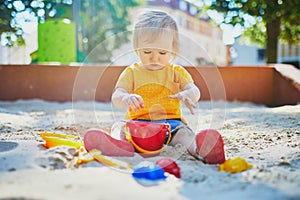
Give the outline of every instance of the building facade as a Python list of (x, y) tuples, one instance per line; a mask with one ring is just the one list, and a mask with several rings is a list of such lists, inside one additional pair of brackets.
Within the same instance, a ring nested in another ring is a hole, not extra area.
[[(133, 21), (135, 21), (138, 15), (145, 10), (154, 9), (162, 10), (170, 14), (174, 18), (177, 23), (179, 31), (180, 51), (174, 62), (178, 64), (187, 66), (188, 65), (228, 65), (229, 61), (227, 55), (227, 48), (222, 39), (222, 32), (218, 27), (211, 24), (208, 17), (204, 18), (199, 17), (202, 12), (197, 7), (184, 0), (147, 0), (146, 5), (137, 7), (131, 10), (130, 15)], [(113, 59), (115, 65), (119, 65), (122, 63), (127, 65), (136, 60), (133, 50), (130, 53), (131, 44), (126, 44), (114, 53), (115, 59)]]
[(195, 6), (187, 1), (183, 0), (149, 0), (148, 5), (154, 8), (156, 6), (164, 9), (172, 15), (176, 20), (183, 40), (181, 45), (182, 47), (182, 53), (188, 60), (191, 64), (196, 65), (228, 65), (227, 53), (227, 49), (225, 44), (223, 43), (222, 32), (218, 26), (210, 24), (211, 19), (202, 14), (200, 9)]
[[(234, 65), (265, 65), (266, 63), (265, 53), (266, 49), (264, 48), (259, 48), (258, 45), (243, 45), (239, 44), (238, 39), (233, 46), (235, 53), (235, 55), (233, 56), (231, 64)], [(290, 44), (285, 43), (281, 43), (279, 42), (278, 46), (277, 59), (277, 63), (290, 64), (300, 69), (300, 44), (288, 45)]]
[(279, 43), (278, 50), (278, 62), (280, 63), (291, 64), (300, 69), (300, 44), (291, 45), (284, 43)]
[[(147, 0), (145, 5), (134, 8), (129, 12), (133, 22), (140, 12), (142, 12), (147, 9), (159, 9), (168, 12), (176, 21), (178, 25), (180, 36), (180, 51), (175, 61), (177, 64), (186, 65), (228, 65), (227, 47), (222, 40), (222, 31), (216, 26), (210, 24), (210, 20), (208, 17), (200, 18), (201, 10), (192, 4), (185, 0)], [(3, 64), (31, 64), (31, 59), (30, 54), (37, 50), (37, 32), (30, 34), (30, 38), (25, 38), (27, 45), (25, 48), (17, 48), (0, 47), (1, 56), (0, 57), (0, 62)], [(137, 59), (132, 47), (132, 42), (124, 45), (119, 49), (115, 51), (112, 60), (114, 65), (128, 65)]]

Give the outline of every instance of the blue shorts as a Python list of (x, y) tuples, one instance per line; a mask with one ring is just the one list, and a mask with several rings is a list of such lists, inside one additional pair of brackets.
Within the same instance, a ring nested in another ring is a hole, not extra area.
[[(184, 123), (179, 119), (168, 119), (164, 120), (136, 120), (138, 121), (142, 121), (156, 123), (166, 123), (170, 125), (171, 129), (171, 137), (170, 142), (172, 139), (175, 135), (178, 130), (177, 128), (176, 130), (177, 127), (181, 125), (185, 125), (185, 123)], [(168, 131), (166, 137), (165, 141), (165, 145), (167, 143), (169, 135), (169, 133)]]

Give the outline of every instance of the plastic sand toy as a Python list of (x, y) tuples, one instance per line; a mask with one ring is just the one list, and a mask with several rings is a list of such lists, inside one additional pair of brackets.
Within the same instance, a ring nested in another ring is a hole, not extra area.
[(159, 166), (147, 161), (145, 161), (140, 163), (136, 166), (133, 169), (132, 175), (137, 182), (145, 186), (151, 186), (156, 185), (161, 181), (165, 180), (167, 178), (165, 175), (165, 171)]
[(79, 153), (78, 157), (76, 161), (76, 164), (82, 164), (94, 161), (96, 161), (106, 166), (111, 167), (128, 170), (128, 171), (132, 172), (132, 166), (129, 164), (120, 160), (107, 156), (102, 155), (102, 152), (96, 149), (92, 149), (91, 151), (87, 152), (84, 148), (83, 146), (79, 148)]
[(84, 145), (83, 142), (81, 142), (79, 137), (74, 135), (62, 134), (51, 132), (44, 132), (40, 133), (40, 135), (45, 142), (45, 147), (47, 148), (51, 148), (57, 146), (68, 146), (76, 148), (79, 148)]
[(240, 157), (235, 157), (237, 158), (229, 159), (228, 159), (223, 163), (219, 165), (219, 171), (224, 171), (232, 173), (236, 173), (241, 172), (253, 167), (253, 165), (248, 163), (245, 159)]
[(136, 150), (146, 157), (158, 155), (163, 149), (164, 147), (164, 143), (166, 138), (167, 132), (169, 132), (168, 136), (167, 145), (170, 141), (171, 136), (170, 131), (170, 124), (160, 123), (143, 122), (139, 121), (128, 121), (125, 125), (124, 130), (126, 137), (127, 140), (132, 143)]
[(170, 174), (172, 174), (176, 177), (179, 178), (181, 177), (180, 170), (180, 169), (176, 162), (169, 158), (162, 158), (157, 161), (156, 160), (156, 165), (160, 166), (164, 171)]
[(104, 165), (114, 167), (121, 169), (123, 169), (132, 170), (132, 166), (129, 164), (120, 160), (110, 157), (102, 155), (101, 151), (94, 149), (90, 151), (89, 150), (89, 154), (97, 161), (103, 164)]

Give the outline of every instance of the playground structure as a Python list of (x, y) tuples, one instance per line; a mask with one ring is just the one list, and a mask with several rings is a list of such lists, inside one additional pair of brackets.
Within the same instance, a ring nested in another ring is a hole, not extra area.
[[(1, 81), (0, 88), (0, 100), (5, 101), (12, 101), (22, 99), (40, 99), (48, 101), (56, 101), (60, 102), (71, 101), (90, 101), (109, 102), (117, 79), (125, 66), (111, 66), (107, 67), (101, 66), (74, 66), (62, 65), (58, 66), (48, 65), (0, 65), (0, 77)], [(195, 67), (187, 66), (185, 67), (191, 74), (196, 84), (201, 91), (201, 100), (220, 100), (250, 102), (271, 106), (292, 105), (300, 103), (300, 71), (291, 65), (272, 65), (268, 66), (247, 66), (209, 67), (201, 66)]]

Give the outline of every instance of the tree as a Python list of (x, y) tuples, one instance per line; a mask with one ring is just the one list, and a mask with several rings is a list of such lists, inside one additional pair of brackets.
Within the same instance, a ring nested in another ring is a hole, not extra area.
[(251, 16), (256, 20), (256, 24), (249, 28), (245, 32), (245, 36), (250, 37), (252, 41), (266, 47), (266, 63), (277, 63), (277, 53), (278, 41), (286, 42), (290, 44), (300, 43), (300, 17), (299, 12), (300, 4), (299, 0), (294, 1), (282, 0), (213, 0), (209, 8), (216, 10), (224, 15), (224, 19), (222, 23), (245, 27), (247, 26), (247, 17)]
[(112, 51), (128, 41), (129, 31), (128, 33), (127, 29), (131, 22), (128, 16), (128, 9), (135, 6), (140, 5), (140, 0), (113, 0), (115, 1), (107, 0), (90, 0), (88, 1), (80, 1), (77, 5), (77, 10), (80, 14), (76, 20), (78, 25), (79, 33), (79, 41), (80, 50), (87, 54), (91, 62), (110, 62)]
[[(127, 28), (130, 23), (128, 17), (128, 8), (140, 5), (139, 0), (85, 0), (0, 0), (0, 37), (6, 40), (0, 42), (6, 46), (25, 45), (25, 42), (23, 37), (24, 31), (19, 21), (17, 20), (19, 15), (22, 15), (23, 20), (29, 20), (33, 16), (37, 18), (39, 23), (41, 23), (50, 18), (54, 18), (65, 17), (70, 18), (75, 21), (78, 28), (83, 37), (78, 40), (79, 45), (85, 45), (84, 53), (88, 54), (100, 44), (102, 45), (102, 50), (100, 48), (97, 56), (91, 55), (91, 60), (94, 62), (99, 62), (108, 61), (111, 54), (111, 50), (118, 47), (127, 40), (128, 33), (119, 35), (116, 33), (126, 32)], [(112, 35), (116, 35), (116, 40), (112, 41), (107, 39)]]
[(2, 36), (0, 40), (5, 40), (1, 41), (2, 45), (9, 46), (21, 46), (26, 44), (23, 37), (24, 31), (20, 22), (20, 17), (24, 21), (32, 20), (32, 16), (37, 17), (39, 22), (41, 22), (48, 18), (53, 16), (56, 11), (55, 6), (57, 5), (56, 1), (48, 1), (26, 0), (0, 0), (0, 36)]

